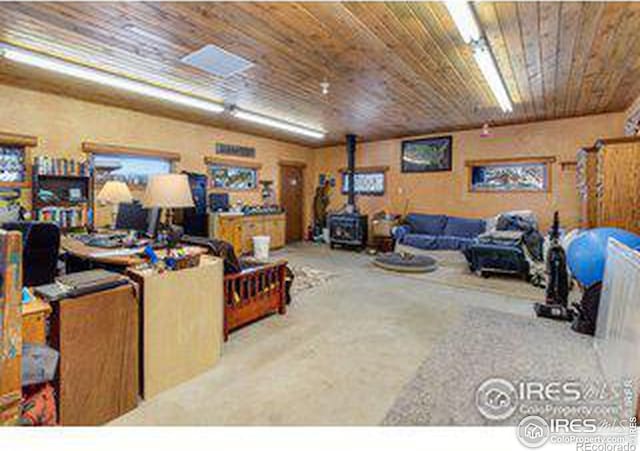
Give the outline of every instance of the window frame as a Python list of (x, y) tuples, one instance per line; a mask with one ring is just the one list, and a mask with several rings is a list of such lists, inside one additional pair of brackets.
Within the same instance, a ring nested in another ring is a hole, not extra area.
[[(387, 191), (387, 173), (389, 168), (386, 166), (378, 166), (374, 167), (365, 167), (355, 168), (354, 177), (357, 175), (376, 174), (382, 174), (383, 178), (383, 187), (381, 192), (377, 191), (365, 191), (359, 192), (356, 190), (354, 191), (356, 195), (365, 196), (375, 196), (379, 197), (385, 195)], [(340, 169), (341, 177), (341, 187), (340, 191), (342, 195), (347, 195), (346, 185), (345, 181), (349, 171), (345, 168)]]
[[(552, 164), (556, 162), (556, 157), (517, 157), (513, 158), (496, 159), (478, 160), (468, 160), (464, 162), (467, 168), (468, 188), (468, 192), (473, 193), (491, 193), (495, 194), (524, 193), (536, 194), (552, 192)], [(475, 167), (492, 166), (524, 166), (534, 164), (544, 166), (545, 176), (545, 186), (541, 189), (497, 189), (475, 188), (473, 184), (473, 172)]]

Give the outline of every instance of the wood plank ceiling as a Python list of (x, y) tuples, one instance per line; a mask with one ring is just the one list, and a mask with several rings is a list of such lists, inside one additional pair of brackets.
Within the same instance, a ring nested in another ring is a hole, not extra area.
[[(329, 131), (325, 140), (319, 143), (267, 129), (249, 128), (226, 117), (205, 117), (141, 99), (20, 68), (0, 60), (0, 82), (48, 90), (155, 113), (239, 129), (306, 144), (325, 145), (341, 142), (348, 131), (370, 140), (468, 128), (485, 124), (515, 123), (624, 110), (640, 92), (640, 3), (478, 2), (475, 7), (515, 106), (512, 114), (501, 113), (468, 48), (461, 39), (443, 4), (435, 2), (393, 3), (103, 3), (12, 3), (0, 4), (0, 40), (197, 95)], [(179, 63), (183, 56), (207, 44), (214, 44), (256, 63), (249, 71), (222, 79)], [(320, 83), (325, 79), (331, 83), (328, 96), (321, 93)]]

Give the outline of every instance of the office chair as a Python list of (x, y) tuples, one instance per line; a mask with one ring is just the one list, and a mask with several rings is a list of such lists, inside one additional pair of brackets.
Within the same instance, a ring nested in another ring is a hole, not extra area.
[(22, 233), (23, 245), (23, 285), (27, 287), (43, 285), (54, 282), (56, 274), (60, 243), (60, 230), (58, 226), (52, 223), (31, 221), (24, 221), (22, 222), (9, 222), (2, 225), (2, 229), (19, 231)]

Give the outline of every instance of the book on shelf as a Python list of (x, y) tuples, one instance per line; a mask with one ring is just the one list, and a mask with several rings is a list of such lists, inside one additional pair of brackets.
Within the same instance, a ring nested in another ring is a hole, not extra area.
[(56, 223), (60, 228), (72, 228), (81, 227), (87, 224), (88, 214), (85, 208), (81, 207), (61, 207), (49, 206), (37, 210), (36, 212), (37, 220)]
[(88, 177), (90, 173), (89, 161), (77, 161), (73, 158), (69, 159), (65, 158), (54, 158), (47, 156), (38, 156), (34, 158), (34, 162), (37, 167), (37, 171), (38, 175), (74, 176), (83, 176)]

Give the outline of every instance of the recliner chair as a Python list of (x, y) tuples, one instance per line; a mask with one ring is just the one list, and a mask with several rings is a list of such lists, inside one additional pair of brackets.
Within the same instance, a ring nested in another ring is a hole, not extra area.
[(19, 222), (9, 222), (2, 225), (2, 229), (19, 231), (22, 233), (23, 245), (23, 285), (27, 287), (43, 285), (53, 282), (56, 275), (60, 244), (60, 230), (58, 226), (48, 222), (23, 221)]

